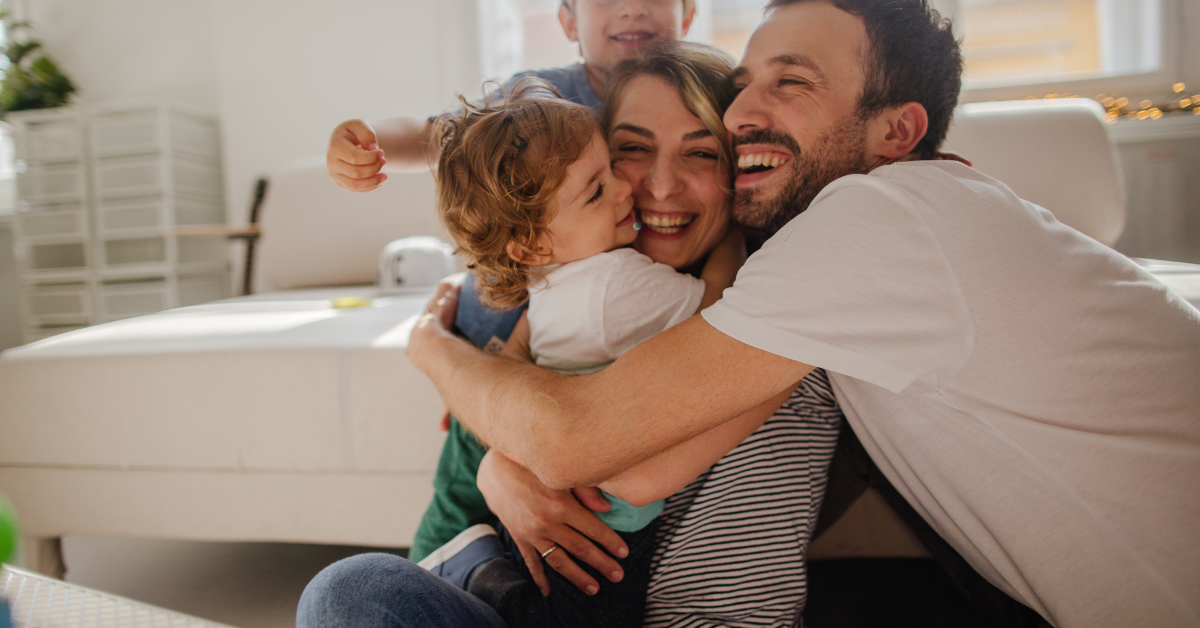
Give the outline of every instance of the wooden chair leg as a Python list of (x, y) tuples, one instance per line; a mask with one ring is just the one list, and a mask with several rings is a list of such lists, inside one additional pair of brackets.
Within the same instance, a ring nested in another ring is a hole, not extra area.
[(45, 538), (22, 537), (22, 549), (25, 565), (28, 570), (60, 580), (65, 576), (66, 568), (62, 552), (61, 537)]

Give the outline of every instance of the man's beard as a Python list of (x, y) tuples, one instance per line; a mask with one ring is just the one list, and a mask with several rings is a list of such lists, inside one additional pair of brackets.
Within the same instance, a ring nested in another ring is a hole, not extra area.
[(864, 174), (869, 171), (865, 153), (866, 139), (866, 120), (856, 112), (815, 140), (810, 151), (803, 151), (790, 135), (774, 130), (755, 130), (733, 138), (734, 146), (748, 144), (772, 145), (791, 153), (791, 174), (780, 192), (772, 198), (764, 198), (766, 193), (749, 189), (737, 190), (734, 197), (734, 217), (739, 226), (771, 236), (805, 210), (823, 189), (837, 179), (850, 174)]

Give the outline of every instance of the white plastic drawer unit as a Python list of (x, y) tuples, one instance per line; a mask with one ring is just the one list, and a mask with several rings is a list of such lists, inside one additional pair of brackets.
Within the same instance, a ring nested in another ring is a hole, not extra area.
[(19, 201), (31, 204), (46, 204), (72, 202), (81, 202), (86, 199), (85, 171), (81, 162), (69, 162), (61, 164), (27, 164), (24, 172), (19, 173), (16, 179)]
[(90, 283), (84, 279), (76, 282), (26, 286), (24, 291), (28, 323), (39, 328), (45, 328), (59, 326), (76, 326), (89, 324), (93, 318), (92, 297)]
[(96, 196), (102, 199), (171, 194), (182, 194), (196, 197), (211, 198), (220, 197), (222, 193), (221, 174), (217, 163), (178, 156), (154, 155), (97, 159), (93, 165)]
[(45, 326), (36, 326), (27, 328), (26, 337), (26, 342), (33, 342), (86, 327), (89, 325), (49, 325)]
[(61, 236), (82, 239), (89, 237), (86, 207), (79, 203), (52, 205), (21, 205), (15, 215), (17, 232), (22, 237), (34, 237)]
[(195, 198), (176, 196), (173, 201), (161, 196), (124, 198), (97, 200), (97, 220), (100, 237), (107, 239), (110, 235), (129, 230), (163, 228), (173, 225), (179, 226), (196, 225), (225, 225), (226, 219), (223, 204), (219, 198)]
[(152, 236), (107, 240), (103, 241), (101, 249), (103, 266), (114, 266), (166, 262), (168, 258), (167, 245), (167, 238), (162, 236)]
[(73, 238), (23, 238), (17, 245), (16, 249), (19, 271), (51, 271), (84, 270), (89, 266), (89, 245), (87, 241)]
[(108, 279), (101, 281), (99, 288), (99, 322), (109, 322), (162, 311), (175, 305), (169, 291), (169, 283), (166, 277), (153, 277), (126, 279)]
[(154, 235), (143, 236), (104, 240), (100, 249), (102, 258), (101, 265), (107, 267), (116, 267), (132, 265), (172, 262), (182, 265), (207, 264), (222, 262), (228, 259), (227, 241), (221, 237), (174, 237)]
[(187, 155), (198, 158), (216, 161), (219, 157), (219, 142), (217, 125), (213, 120), (167, 107), (151, 107), (147, 108), (122, 109), (93, 108), (90, 118), (90, 131), (93, 156), (97, 158), (105, 158), (156, 153), (160, 152)]
[(14, 139), (15, 159), (30, 163), (45, 163), (69, 161), (80, 161), (84, 159), (84, 141), (83, 126), (80, 115), (75, 111), (48, 111), (23, 113), (12, 116), (12, 134)]
[(177, 305), (181, 307), (202, 304), (231, 297), (229, 276), (225, 271), (188, 275), (179, 275), (178, 280), (178, 298)]

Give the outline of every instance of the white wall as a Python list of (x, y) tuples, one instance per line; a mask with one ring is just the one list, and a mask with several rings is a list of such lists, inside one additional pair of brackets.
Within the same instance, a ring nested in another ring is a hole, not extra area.
[(209, 0), (16, 0), (3, 3), (34, 21), (47, 49), (78, 88), (81, 102), (101, 102), (169, 98), (215, 112), (218, 103), (212, 7)]
[(395, 115), (428, 116), (451, 104), (454, 92), (479, 88), (478, 54), (475, 45), (474, 0), (340, 0), (335, 3), (328, 0), (214, 0), (219, 103), (223, 134), (227, 195), (232, 216), (244, 216), (255, 178), (297, 158), (324, 154), (330, 133), (337, 123), (355, 117), (370, 119)]
[(223, 132), (227, 201), (233, 223), (244, 220), (255, 179), (292, 160), (323, 154), (329, 133), (338, 122), (351, 117), (373, 118), (399, 114), (426, 115), (440, 111), (457, 91), (477, 90), (480, 82), (474, 0), (212, 0), (6, 0), (16, 13), (34, 20), (49, 52), (80, 88), (79, 101), (89, 103), (168, 98), (220, 114)]

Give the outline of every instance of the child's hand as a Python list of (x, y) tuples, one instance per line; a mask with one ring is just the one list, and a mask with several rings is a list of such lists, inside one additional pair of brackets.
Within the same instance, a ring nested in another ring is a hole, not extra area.
[(331, 137), (327, 155), (327, 169), (332, 179), (341, 187), (350, 191), (363, 192), (375, 189), (387, 179), (387, 175), (380, 172), (386, 161), (383, 150), (379, 148), (375, 131), (366, 121), (356, 119), (344, 122), (336, 127)]

